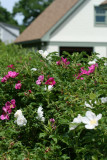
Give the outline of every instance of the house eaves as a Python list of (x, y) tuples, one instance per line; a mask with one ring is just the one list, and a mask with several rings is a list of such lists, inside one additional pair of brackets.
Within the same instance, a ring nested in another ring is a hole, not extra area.
[(32, 41), (38, 40), (42, 40), (47, 41), (49, 37), (49, 34), (64, 21), (65, 18), (75, 10), (84, 2), (90, 0), (54, 0), (52, 4), (45, 9), (32, 23), (25, 29), (15, 41), (15, 43), (26, 43)]
[(99, 5), (105, 9), (107, 9), (107, 0), (104, 1)]
[(0, 23), (0, 25), (1, 27), (12, 35), (16, 37), (18, 36), (6, 28), (3, 24), (4, 23)]

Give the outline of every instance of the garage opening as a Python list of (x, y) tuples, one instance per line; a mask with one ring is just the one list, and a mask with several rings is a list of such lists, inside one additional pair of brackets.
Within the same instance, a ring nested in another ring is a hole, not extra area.
[(84, 51), (89, 55), (91, 56), (91, 55), (93, 51), (93, 47), (60, 47), (60, 57), (62, 55), (63, 51), (69, 52), (71, 54), (75, 52), (79, 52), (80, 53)]

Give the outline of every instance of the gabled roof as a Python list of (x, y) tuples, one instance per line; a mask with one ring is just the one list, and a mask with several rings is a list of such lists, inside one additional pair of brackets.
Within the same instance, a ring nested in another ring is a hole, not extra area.
[(105, 1), (100, 4), (102, 5), (106, 5), (107, 4), (107, 0), (105, 0)]
[(1, 27), (12, 35), (16, 37), (18, 36), (13, 32), (12, 33), (12, 29), (11, 31), (7, 28), (5, 27), (7, 26), (13, 28), (18, 29), (18, 27), (15, 27), (11, 25), (5, 24), (7, 23), (0, 22), (0, 25)]
[(15, 43), (25, 42), (30, 41), (39, 40), (54, 26), (68, 11), (75, 6), (78, 2), (82, 1), (84, 0), (54, 0), (52, 4), (45, 9), (45, 11), (40, 14), (29, 26), (25, 29), (15, 41)]

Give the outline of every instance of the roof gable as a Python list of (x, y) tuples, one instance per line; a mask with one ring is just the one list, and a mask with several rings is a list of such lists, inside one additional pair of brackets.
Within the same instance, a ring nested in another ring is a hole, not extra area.
[(44, 12), (43, 12), (28, 26), (21, 34), (16, 40), (15, 43), (25, 42), (30, 41), (41, 39), (55, 24), (57, 24), (60, 19), (72, 8), (78, 3), (81, 2), (85, 1), (83, 0), (54, 0), (54, 1), (50, 6), (46, 8)]
[(107, 5), (107, 0), (105, 0), (105, 1), (100, 4), (102, 5)]

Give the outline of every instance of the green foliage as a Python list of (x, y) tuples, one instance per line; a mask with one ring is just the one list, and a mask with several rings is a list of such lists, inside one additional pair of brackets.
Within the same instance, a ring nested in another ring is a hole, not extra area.
[(18, 24), (16, 20), (15, 21), (11, 13), (6, 10), (6, 9), (1, 6), (0, 7), (0, 22), (4, 22), (9, 24), (16, 25), (17, 27)]
[[(106, 150), (107, 150), (106, 146), (107, 128), (106, 109), (107, 103), (101, 103), (101, 97), (107, 97), (106, 87), (107, 83), (107, 69), (105, 65), (106, 58), (98, 58), (95, 52), (92, 56), (87, 56), (87, 58), (83, 58), (85, 53), (75, 53), (71, 56), (69, 53), (65, 52), (64, 56), (67, 56), (67, 60), (70, 61), (70, 65), (57, 65), (55, 61), (59, 61), (62, 57), (55, 56), (55, 53), (51, 53), (50, 60), (43, 58), (39, 53), (32, 50), (27, 50), (19, 46), (13, 45), (8, 45), (6, 46), (2, 43), (0, 43), (0, 78), (4, 77), (9, 71), (15, 71), (19, 73), (17, 77), (8, 79), (7, 82), (3, 83), (0, 82), (0, 116), (2, 113), (2, 108), (7, 101), (11, 101), (11, 99), (16, 99), (16, 107), (12, 111), (9, 120), (0, 120), (0, 159), (2, 160), (6, 159), (19, 160), (30, 160), (28, 159), (37, 160), (103, 160), (107, 160)], [(69, 130), (69, 125), (78, 114), (85, 116), (86, 111), (90, 110), (97, 115), (101, 113), (103, 117), (98, 121), (99, 125), (93, 129), (85, 129), (83, 122), (79, 125), (73, 130)], [(76, 75), (80, 72), (80, 68), (84, 66), (87, 71), (89, 66), (88, 62), (94, 60), (96, 57), (98, 66), (95, 71), (89, 75), (81, 75), (85, 80), (76, 79)], [(14, 114), (18, 109), (21, 109), (24, 115), (27, 120), (26, 126), (21, 127), (14, 123), (15, 119)], [(49, 77), (54, 77), (56, 83), (51, 91), (45, 90), (45, 83)], [(40, 121), (37, 117), (37, 110), (40, 105), (42, 105), (45, 119), (45, 122)], [(41, 85), (37, 85), (36, 81), (40, 75), (44, 75), (44, 80)], [(21, 81), (22, 85), (21, 89), (17, 90), (15, 88), (15, 84), (19, 81)], [(93, 108), (89, 108), (85, 106), (85, 101), (94, 107)], [(56, 119), (53, 127), (50, 121), (51, 117), (52, 118)], [(8, 68), (7, 65), (14, 64), (15, 69)], [(31, 68), (37, 68), (37, 71), (32, 71)], [(28, 93), (30, 89), (32, 92)]]
[(24, 0), (20, 0), (20, 1), (16, 3), (13, 9), (13, 14), (14, 16), (18, 14), (19, 13), (23, 15), (24, 17), (23, 21), (23, 25), (28, 26), (41, 12), (54, 0), (26, 0), (28, 1)]

